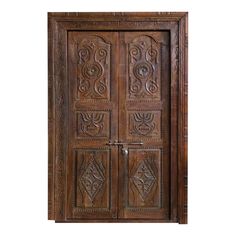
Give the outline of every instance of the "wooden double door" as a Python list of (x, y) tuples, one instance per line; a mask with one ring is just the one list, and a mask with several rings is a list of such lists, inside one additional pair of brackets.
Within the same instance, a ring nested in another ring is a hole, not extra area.
[(170, 181), (177, 178), (175, 171), (171, 172), (170, 117), (170, 36), (169, 31), (69, 31), (67, 36), (68, 86), (68, 152), (66, 160), (66, 218), (72, 220), (95, 219), (149, 219), (166, 220), (170, 219), (172, 195)]

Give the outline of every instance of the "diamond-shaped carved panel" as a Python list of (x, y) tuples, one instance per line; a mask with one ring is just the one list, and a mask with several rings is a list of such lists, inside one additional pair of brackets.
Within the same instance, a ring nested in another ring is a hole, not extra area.
[(108, 209), (110, 202), (110, 187), (109, 182), (111, 181), (111, 177), (110, 173), (111, 165), (110, 161), (111, 155), (110, 150), (106, 149), (77, 149), (75, 153), (76, 153), (76, 157), (74, 163), (75, 167), (74, 172), (75, 189), (73, 190), (75, 198), (73, 203), (75, 207), (79, 208), (81, 211), (85, 211), (90, 208), (99, 208)]
[(156, 179), (150, 166), (147, 161), (143, 160), (139, 165), (133, 177), (132, 177), (134, 184), (143, 200), (146, 198), (153, 186)]
[(93, 156), (81, 177), (81, 182), (90, 198), (93, 201), (94, 198), (99, 191), (100, 191), (105, 179), (102, 171), (96, 162)]
[(127, 205), (131, 208), (136, 208), (138, 209), (144, 207), (161, 207), (162, 191), (162, 170), (161, 166), (162, 160), (162, 153), (161, 149), (139, 149), (132, 148), (129, 149), (128, 168), (128, 173), (129, 173), (127, 185), (128, 189), (127, 194), (127, 198), (128, 200)]

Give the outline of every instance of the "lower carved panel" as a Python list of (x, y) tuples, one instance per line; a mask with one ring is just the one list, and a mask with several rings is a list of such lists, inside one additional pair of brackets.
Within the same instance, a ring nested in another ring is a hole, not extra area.
[(145, 210), (147, 208), (157, 208), (161, 207), (161, 200), (162, 178), (161, 174), (162, 170), (161, 165), (161, 149), (129, 149), (128, 170), (128, 184), (127, 182), (128, 189), (127, 193), (128, 195), (127, 200), (128, 198), (128, 207), (141, 209)]
[(100, 209), (104, 210), (110, 208), (110, 184), (109, 186), (110, 178), (110, 150), (77, 149), (76, 151), (75, 166), (75, 203), (76, 211), (90, 211), (94, 209), (98, 210)]

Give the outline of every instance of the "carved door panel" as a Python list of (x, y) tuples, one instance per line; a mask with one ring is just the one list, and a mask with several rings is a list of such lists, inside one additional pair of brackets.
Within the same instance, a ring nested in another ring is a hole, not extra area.
[[(169, 181), (170, 170), (169, 140), (169, 99), (170, 82), (169, 77), (169, 36), (168, 32), (152, 32), (120, 32), (120, 39), (119, 99), (119, 141), (127, 143), (127, 151), (126, 155), (120, 155), (119, 162), (119, 218), (164, 219), (169, 219)], [(139, 141), (144, 145), (128, 145)]]
[(108, 146), (106, 144), (111, 138), (118, 139), (118, 93), (117, 79), (115, 67), (117, 63), (117, 55), (113, 52), (117, 51), (117, 33), (109, 32), (79, 32), (73, 31), (68, 33), (68, 67), (69, 89), (69, 139), (67, 169), (67, 215), (68, 219), (78, 219), (117, 218), (117, 195), (118, 151), (116, 147)]

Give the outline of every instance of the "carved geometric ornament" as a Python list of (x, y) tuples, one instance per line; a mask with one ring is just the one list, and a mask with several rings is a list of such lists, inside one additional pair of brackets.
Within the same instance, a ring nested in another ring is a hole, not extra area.
[(88, 195), (91, 201), (93, 201), (98, 192), (100, 191), (105, 180), (103, 171), (101, 169), (94, 158), (94, 156), (93, 156), (86, 167), (84, 172), (81, 177), (80, 180)]
[(133, 182), (139, 193), (142, 199), (145, 200), (150, 192), (156, 180), (156, 178), (153, 173), (153, 171), (147, 161), (143, 160), (142, 160), (138, 166), (138, 167), (132, 178)]

